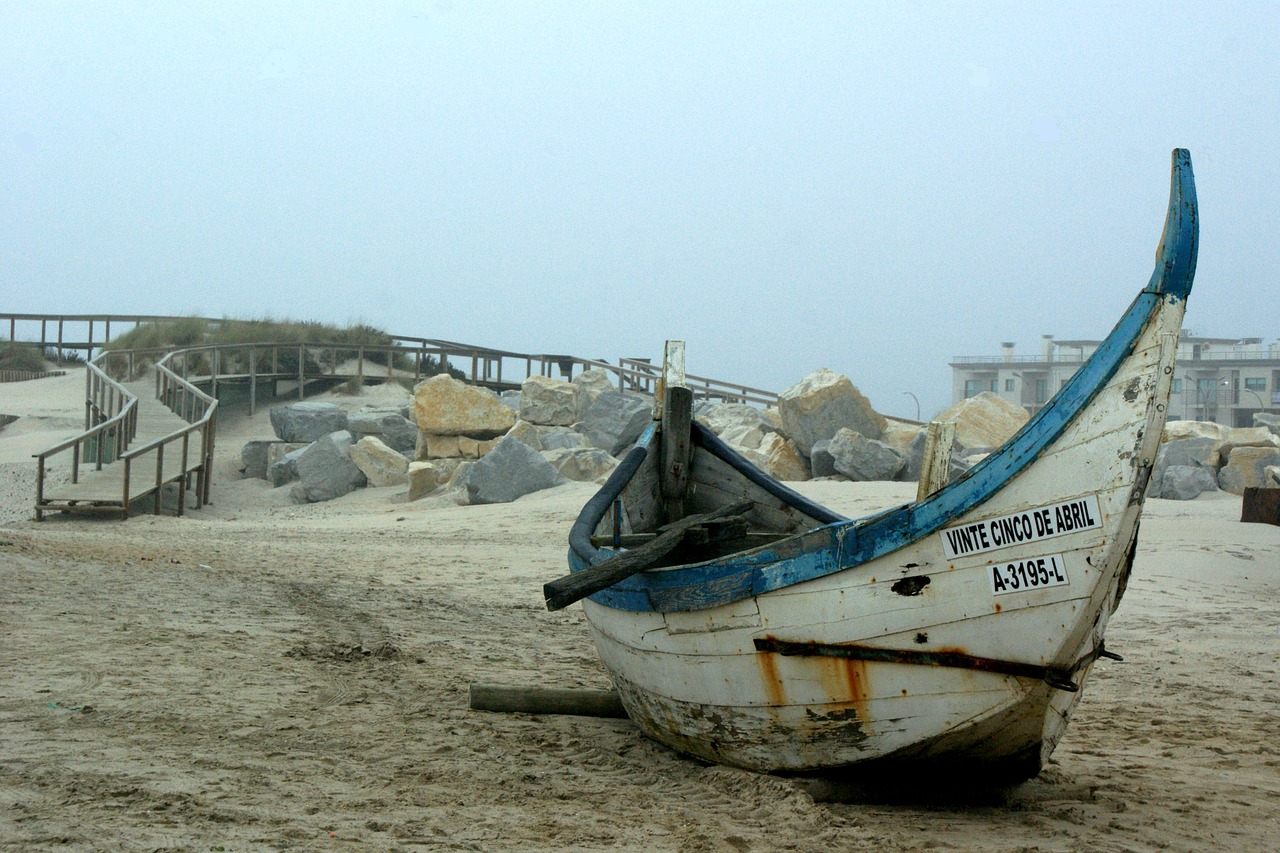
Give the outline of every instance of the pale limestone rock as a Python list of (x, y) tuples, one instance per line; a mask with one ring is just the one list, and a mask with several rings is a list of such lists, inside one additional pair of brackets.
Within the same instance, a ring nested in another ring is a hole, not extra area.
[(414, 501), (426, 496), (435, 490), (440, 484), (440, 472), (435, 462), (416, 461), (409, 463), (406, 474), (408, 482), (407, 500)]
[(445, 374), (441, 374), (428, 379), (416, 385), (413, 404), (414, 418), (422, 432), (437, 435), (463, 435), (485, 439), (496, 437), (505, 433), (515, 424), (515, 415), (509, 407), (503, 405), (496, 394), (486, 389), (465, 384)]
[(593, 368), (583, 372), (572, 380), (576, 393), (575, 411), (576, 411), (575, 421), (581, 421), (590, 407), (601, 394), (618, 391), (615, 381), (607, 371), (599, 368)]
[(1218, 450), (1223, 464), (1227, 464), (1231, 451), (1238, 447), (1251, 447), (1280, 448), (1280, 437), (1274, 434), (1264, 426), (1243, 428), (1230, 428), (1226, 429)]
[(956, 424), (956, 444), (963, 448), (996, 448), (1002, 445), (1029, 420), (1029, 415), (1025, 409), (1004, 399), (993, 392), (984, 392), (966, 399), (953, 406), (936, 419), (941, 421), (954, 420)]
[(349, 454), (351, 459), (367, 478), (370, 485), (376, 487), (401, 485), (406, 483), (409, 460), (402, 454), (389, 446), (376, 436), (366, 435), (350, 447)]
[(779, 407), (784, 433), (795, 442), (801, 452), (808, 456), (816, 442), (833, 437), (841, 428), (848, 428), (871, 439), (879, 439), (887, 422), (883, 416), (873, 410), (870, 404), (847, 377), (824, 368), (810, 374), (779, 396)]
[(769, 425), (774, 432), (782, 433), (786, 437), (783, 427), (781, 413), (778, 408), (768, 408), (761, 411), (761, 416)]
[(810, 471), (794, 442), (772, 432), (765, 436), (757, 451), (765, 457), (767, 470), (775, 479), (787, 481), (804, 481), (810, 479)]
[[(759, 427), (754, 425), (741, 424), (739, 425), (731, 426), (718, 433), (719, 437), (728, 444), (737, 449), (759, 449), (765, 439), (765, 434)], [(770, 433), (771, 436), (777, 433)]]
[(567, 426), (578, 420), (577, 411), (577, 388), (570, 382), (540, 375), (530, 375), (521, 386), (519, 414), (520, 419), (534, 424), (554, 426)]
[(458, 454), (462, 459), (478, 460), (492, 450), (501, 439), (500, 438), (481, 441), (465, 436), (459, 436), (457, 440)]
[(1268, 485), (1266, 471), (1268, 467), (1280, 465), (1280, 449), (1269, 447), (1255, 447), (1246, 446), (1235, 448), (1231, 453), (1227, 464), (1218, 473), (1218, 485), (1222, 490), (1242, 496), (1246, 487), (1264, 487)]
[(462, 456), (460, 445), (460, 436), (423, 433), (425, 445), (425, 455), (420, 458), (427, 460), (446, 458), (458, 458)]
[(1216, 440), (1223, 439), (1227, 430), (1223, 425), (1212, 422), (1205, 422), (1186, 420), (1171, 420), (1166, 422), (1162, 435), (1162, 442), (1192, 438), (1210, 438)]
[(1264, 487), (1273, 488), (1280, 486), (1280, 465), (1269, 465), (1264, 467), (1263, 473)]
[(535, 450), (543, 450), (541, 437), (542, 432), (536, 425), (524, 420), (517, 420), (512, 429), (508, 431), (507, 435), (524, 443)]
[(880, 440), (905, 458), (909, 455), (911, 446), (916, 437), (926, 431), (926, 427), (920, 425), (910, 424), (889, 420)]

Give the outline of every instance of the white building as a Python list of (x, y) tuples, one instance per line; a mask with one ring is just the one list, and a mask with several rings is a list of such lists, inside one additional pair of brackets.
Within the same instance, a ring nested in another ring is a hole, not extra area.
[[(1214, 421), (1231, 426), (1251, 426), (1254, 412), (1280, 413), (1280, 340), (1266, 345), (1261, 338), (1203, 338), (1185, 329), (1180, 339), (1177, 366), (1171, 396), (1169, 418)], [(1082, 340), (1057, 340), (1045, 334), (1038, 355), (1017, 354), (1014, 343), (1003, 343), (1001, 356), (959, 356), (950, 365), (953, 372), (953, 403), (989, 390), (1035, 414), (1095, 350), (1102, 341)]]

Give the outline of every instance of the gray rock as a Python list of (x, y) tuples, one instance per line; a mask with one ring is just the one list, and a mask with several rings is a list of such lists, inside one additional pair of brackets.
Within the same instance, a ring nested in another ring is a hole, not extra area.
[(1197, 467), (1207, 469), (1216, 479), (1219, 457), (1220, 439), (1204, 437), (1171, 440), (1163, 443), (1158, 452), (1148, 489), (1152, 495), (1159, 496), (1163, 493), (1163, 476), (1169, 467)]
[(615, 392), (601, 393), (586, 412), (581, 425), (581, 431), (592, 445), (614, 455), (631, 446), (652, 420), (652, 405), (641, 398)]
[(466, 487), (469, 504), (507, 503), (527, 494), (560, 485), (566, 480), (540, 453), (517, 439), (504, 436), (490, 452), (471, 466), (466, 476)]
[(557, 471), (570, 480), (582, 482), (603, 482), (619, 464), (618, 460), (601, 449), (592, 447), (573, 447), (547, 450), (541, 453), (553, 466)]
[(826, 439), (814, 443), (810, 457), (811, 474), (815, 478), (832, 476), (837, 473), (834, 464), (834, 458), (829, 450), (830, 440)]
[(265, 477), (273, 487), (279, 487), (298, 479), (297, 463), (298, 459), (310, 444), (306, 444), (289, 451), (268, 466)]
[(418, 434), (417, 426), (397, 411), (393, 412), (374, 410), (353, 413), (349, 415), (347, 429), (357, 441), (366, 436), (374, 436), (380, 438), (388, 447), (401, 452), (414, 450)]
[(606, 371), (599, 368), (593, 368), (583, 372), (573, 379), (572, 383), (576, 390), (576, 401), (575, 406), (576, 414), (575, 421), (580, 421), (584, 418), (587, 411), (600, 395), (606, 393), (616, 392), (615, 379)]
[(1200, 466), (1174, 465), (1166, 468), (1163, 474), (1161, 489), (1156, 497), (1175, 500), (1191, 500), (1206, 491), (1217, 491), (1217, 484), (1211, 469)]
[(275, 406), (270, 409), (270, 420), (274, 431), (281, 440), (288, 442), (314, 442), (322, 436), (347, 429), (347, 413), (333, 403), (301, 402), (288, 405)]
[(502, 392), (499, 396), (499, 400), (502, 404), (518, 414), (521, 403), (521, 393), (517, 390), (510, 390)]
[(567, 426), (577, 420), (576, 404), (577, 398), (577, 387), (567, 381), (532, 374), (525, 380), (521, 387), (520, 406), (518, 412), (520, 419), (538, 425)]
[(349, 453), (352, 442), (352, 435), (344, 430), (323, 436), (301, 452), (297, 460), (298, 485), (294, 490), (295, 497), (300, 495), (307, 502), (317, 502), (331, 500), (367, 484), (367, 477), (351, 459)]
[(836, 471), (856, 481), (892, 480), (904, 466), (904, 458), (883, 442), (868, 438), (852, 429), (846, 427), (840, 429), (830, 441), (828, 447)]
[(553, 451), (551, 450), (590, 448), (591, 444), (585, 435), (567, 427), (546, 427), (541, 430), (540, 441), (542, 450)]
[(254, 440), (246, 443), (241, 450), (241, 458), (243, 475), (247, 478), (265, 479), (268, 465), (268, 452), (269, 446), (277, 442), (265, 440)]
[[(909, 444), (905, 458), (905, 463), (898, 475), (897, 480), (904, 482), (918, 482), (922, 472), (924, 448), (927, 432), (921, 430)], [(953, 449), (949, 479), (949, 482), (957, 479), (972, 466)], [(972, 454), (971, 450), (964, 450), (964, 454)]]

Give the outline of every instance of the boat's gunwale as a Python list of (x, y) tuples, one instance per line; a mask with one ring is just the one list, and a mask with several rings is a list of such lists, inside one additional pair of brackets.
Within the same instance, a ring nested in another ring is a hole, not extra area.
[[(768, 546), (701, 563), (637, 575), (590, 597), (593, 602), (614, 609), (630, 611), (700, 610), (732, 602), (855, 567), (936, 531), (991, 498), (1030, 464), (1078, 418), (1132, 355), (1135, 344), (1166, 302), (1185, 300), (1191, 289), (1197, 259), (1198, 221), (1194, 183), (1188, 151), (1174, 150), (1169, 206), (1152, 277), (1093, 355), (1015, 436), (960, 478), (921, 502), (904, 505), (867, 519), (839, 520), (826, 525), (828, 543), (805, 560), (775, 560), (786, 565), (769, 573)], [(617, 472), (582, 511), (571, 535), (570, 564), (576, 571), (605, 556), (588, 544), (580, 549), (581, 529), (589, 524), (588, 537), (616, 495), (603, 501), (603, 509), (593, 504), (607, 492), (620, 493), (631, 475)], [(759, 474), (751, 480), (789, 501), (782, 493), (813, 503), (743, 461), (716, 437), (706, 448), (745, 473), (743, 465)], [(641, 438), (645, 454), (655, 432), (652, 426)], [(735, 573), (742, 577), (736, 585), (724, 582)], [(593, 522), (587, 517), (599, 509)]]

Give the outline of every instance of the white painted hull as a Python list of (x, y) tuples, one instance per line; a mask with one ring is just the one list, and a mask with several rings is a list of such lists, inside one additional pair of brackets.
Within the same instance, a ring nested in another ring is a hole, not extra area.
[[(580, 515), (570, 534), (571, 575), (546, 586), (549, 607), (582, 599), (597, 647), (632, 718), (649, 736), (706, 760), (762, 771), (831, 771), (884, 761), (959, 765), (967, 775), (1033, 776), (1061, 738), (1090, 668), (1103, 651), (1103, 634), (1126, 584), (1146, 487), (1163, 430), (1182, 318), (1194, 276), (1198, 225), (1189, 154), (1174, 151), (1169, 211), (1153, 277), (1090, 359), (1022, 431), (963, 477), (912, 504), (858, 521), (845, 520), (758, 473), (695, 423), (693, 456), (660, 463), (662, 430), (650, 430)], [(691, 526), (734, 514), (749, 532), (724, 551), (682, 553), (665, 568), (657, 561), (681, 532), (658, 533), (663, 519)], [(631, 557), (614, 557), (625, 533), (637, 544)]]
[[(891, 649), (956, 650), (987, 658), (1022, 661), (1068, 669), (1098, 645), (1116, 601), (1142, 506), (1138, 471), (1153, 459), (1164, 420), (1167, 384), (1160, 395), (1162, 336), (1167, 360), (1172, 360), (1184, 302), (1164, 306), (1146, 327), (1133, 354), (1093, 402), (1038, 459), (990, 500), (949, 524), (949, 528), (1042, 506), (1048, 494), (1060, 500), (1095, 495), (1102, 526), (1021, 545), (948, 560), (939, 534), (929, 536), (861, 566), (734, 603), (689, 613), (630, 612), (583, 602), (596, 644), (632, 718), (648, 735), (681, 751), (717, 762), (763, 771), (799, 771), (845, 767), (878, 758), (946, 759), (1035, 770), (1057, 743), (1079, 694), (1056, 689), (1041, 681), (969, 669), (757, 652), (754, 641), (763, 637), (837, 644), (858, 643)], [(995, 596), (990, 578), (992, 561), (1015, 562), (1048, 554), (1061, 555), (1068, 584)], [(893, 583), (907, 576), (930, 579), (915, 596), (893, 592)], [(1082, 683), (1088, 665), (1074, 674)]]

